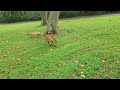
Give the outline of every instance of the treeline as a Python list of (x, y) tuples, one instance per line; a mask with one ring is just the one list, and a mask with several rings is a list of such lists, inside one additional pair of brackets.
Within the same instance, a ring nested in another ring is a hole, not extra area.
[(103, 14), (116, 13), (120, 11), (62, 11), (60, 15), (60, 18), (66, 18), (78, 16), (83, 16), (96, 15), (102, 15)]
[(41, 12), (39, 11), (1, 11), (0, 14), (0, 23), (9, 23), (18, 22), (27, 21), (31, 21), (40, 20), (41, 18)]
[[(10, 23), (17, 22), (28, 21), (32, 21), (41, 20), (42, 12), (40, 11), (0, 11), (0, 23)], [(94, 15), (98, 15), (112, 13), (116, 13), (119, 11), (61, 11), (60, 14), (60, 18), (66, 18), (80, 16)]]

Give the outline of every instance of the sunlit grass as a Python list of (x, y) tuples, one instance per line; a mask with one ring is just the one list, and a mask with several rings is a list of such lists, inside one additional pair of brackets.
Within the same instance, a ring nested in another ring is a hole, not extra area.
[(108, 16), (110, 17), (88, 18), (73, 20), (71, 20), (59, 21), (59, 32), (60, 34), (56, 36), (58, 43), (57, 42), (57, 47), (52, 47), (46, 44), (44, 35), (39, 38), (34, 38), (34, 39), (27, 36), (27, 33), (30, 32), (35, 31), (39, 31), (43, 33), (45, 32), (46, 28), (45, 26), (40, 26), (40, 22), (25, 23), (19, 24), (12, 24), (0, 25), (0, 78), (54, 78), (52, 79), (61, 78), (79, 78), (77, 79), (85, 78), (89, 79), (90, 78), (120, 78), (119, 70), (120, 62), (120, 16)]

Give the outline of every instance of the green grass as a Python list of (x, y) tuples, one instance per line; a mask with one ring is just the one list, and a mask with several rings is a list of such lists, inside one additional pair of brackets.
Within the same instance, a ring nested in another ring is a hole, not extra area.
[[(28, 32), (37, 31), (44, 33), (46, 29), (46, 27), (44, 26), (36, 27), (40, 25), (40, 22), (36, 22), (16, 24), (1, 24), (0, 27), (0, 78), (9, 78), (13, 79), (20, 78), (25, 79), (29, 78), (36, 79), (41, 78), (60, 79), (80, 79), (84, 78), (88, 79), (95, 78), (120, 78), (120, 16), (109, 16), (107, 17), (88, 18), (72, 20), (67, 20), (59, 21), (59, 32), (60, 34), (56, 36), (58, 43), (57, 42), (57, 47), (53, 47), (46, 44), (44, 37), (46, 37), (43, 35), (39, 38), (29, 38), (27, 35)], [(104, 59), (105, 63), (101, 63)], [(85, 65), (82, 68), (81, 65)]]

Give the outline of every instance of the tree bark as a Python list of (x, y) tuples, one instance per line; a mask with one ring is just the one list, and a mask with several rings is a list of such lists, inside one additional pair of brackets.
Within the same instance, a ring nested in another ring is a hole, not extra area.
[(42, 25), (47, 25), (47, 21), (48, 11), (43, 11), (42, 14), (42, 19), (41, 17), (42, 23)]
[(60, 11), (50, 11), (49, 14), (47, 27), (47, 31), (51, 31), (55, 34), (57, 34), (58, 31), (57, 26), (58, 28), (58, 23)]
[(47, 25), (47, 31), (52, 31), (52, 24), (53, 12), (51, 10), (49, 13)]
[(53, 11), (52, 24), (52, 29), (53, 33), (57, 34), (56, 33), (58, 32), (58, 28), (56, 27), (58, 27), (58, 23), (60, 11)]

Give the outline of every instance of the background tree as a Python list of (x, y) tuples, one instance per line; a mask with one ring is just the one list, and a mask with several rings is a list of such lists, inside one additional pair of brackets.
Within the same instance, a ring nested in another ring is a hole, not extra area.
[(41, 19), (42, 21), (42, 25), (47, 25), (47, 21), (48, 11), (44, 11), (43, 10)]

